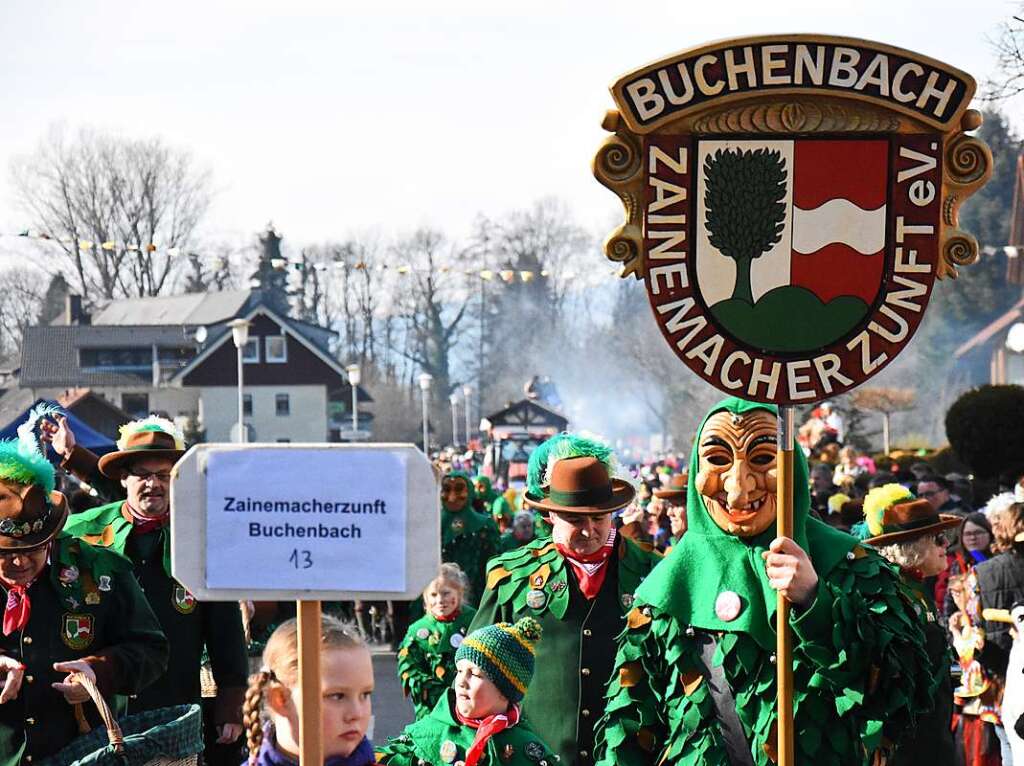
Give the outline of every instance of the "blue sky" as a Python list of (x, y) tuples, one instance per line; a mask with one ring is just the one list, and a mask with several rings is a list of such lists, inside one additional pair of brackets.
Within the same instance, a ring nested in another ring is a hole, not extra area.
[(217, 194), (205, 227), (208, 237), (247, 238), (271, 218), (292, 244), (316, 242), (367, 229), (399, 233), (427, 223), (461, 235), (479, 210), (494, 216), (552, 194), (566, 199), (582, 223), (600, 232), (620, 213), (616, 199), (592, 178), (588, 165), (603, 136), (599, 120), (612, 103), (607, 87), (619, 74), (664, 55), (714, 39), (759, 33), (818, 32), (869, 38), (905, 47), (944, 60), (983, 79), (994, 66), (987, 40), (1017, 3), (877, 0), (838, 2), (560, 2), (472, 3), (216, 2), (116, 2), (5, 2), (0, 10), (0, 85), (6, 116), (0, 123), (0, 233), (11, 233), (29, 224), (12, 197), (7, 166), (12, 156), (31, 151), (51, 124), (91, 125), (132, 136), (156, 135), (190, 152), (213, 172)]

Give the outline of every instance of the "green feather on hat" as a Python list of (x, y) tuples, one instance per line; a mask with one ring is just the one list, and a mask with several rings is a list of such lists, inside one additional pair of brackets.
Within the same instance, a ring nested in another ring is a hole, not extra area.
[(551, 470), (557, 462), (563, 459), (577, 457), (594, 457), (608, 469), (609, 476), (614, 475), (615, 467), (612, 448), (607, 445), (588, 438), (571, 434), (567, 432), (562, 432), (548, 439), (533, 450), (528, 461), (527, 485), (526, 492), (529, 497), (538, 498), (543, 495), (543, 488), (547, 485)]
[(18, 438), (0, 441), (0, 479), (24, 486), (39, 485), (48, 493), (55, 490), (55, 470), (40, 449), (34, 429), (40, 420), (53, 415), (64, 414), (59, 407), (43, 402), (30, 411), (28, 419), (17, 430)]

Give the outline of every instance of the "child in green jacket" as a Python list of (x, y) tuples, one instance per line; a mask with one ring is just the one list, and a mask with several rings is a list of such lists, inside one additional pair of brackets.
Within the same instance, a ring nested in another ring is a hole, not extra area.
[(534, 645), (540, 638), (541, 626), (530, 617), (525, 617), (514, 624), (500, 623), (478, 629), (465, 638), (456, 653), (456, 675), (454, 683), (430, 714), (407, 727), (402, 735), (392, 740), (377, 752), (378, 762), (394, 766), (440, 766), (457, 763), (466, 766), (556, 766), (556, 756), (521, 718), (519, 704), (533, 676), (534, 664)]
[(404, 693), (413, 701), (417, 721), (429, 714), (446, 690), (451, 686), (455, 673), (455, 654), (467, 632), (476, 610), (464, 602), (467, 580), (466, 576), (456, 563), (443, 563), (438, 575), (422, 593), (426, 615), (411, 624), (398, 652), (398, 674)]

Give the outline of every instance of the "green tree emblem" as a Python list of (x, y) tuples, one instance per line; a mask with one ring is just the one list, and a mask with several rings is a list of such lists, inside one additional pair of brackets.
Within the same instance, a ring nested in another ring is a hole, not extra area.
[(762, 148), (757, 150), (719, 149), (704, 161), (706, 224), (712, 245), (736, 262), (737, 272), (732, 298), (753, 304), (750, 276), (751, 263), (780, 241), (786, 212), (784, 203), (787, 173), (780, 151)]

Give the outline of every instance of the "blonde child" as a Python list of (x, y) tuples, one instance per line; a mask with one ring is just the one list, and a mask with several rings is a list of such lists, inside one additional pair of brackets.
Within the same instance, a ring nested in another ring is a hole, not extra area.
[[(322, 738), (325, 766), (369, 766), (375, 763), (373, 748), (366, 735), (372, 713), (371, 696), (375, 685), (370, 653), (356, 629), (347, 627), (334, 617), (323, 615), (321, 623)], [(293, 619), (281, 624), (270, 637), (264, 651), (261, 671), (251, 677), (243, 708), (244, 722), (250, 756), (243, 766), (296, 766), (299, 762), (299, 719), (300, 689), (298, 681), (298, 649), (297, 622)], [(269, 720), (265, 725), (260, 717), (264, 711)]]
[(502, 766), (536, 766), (544, 763), (554, 766), (558, 759), (520, 716), (519, 705), (533, 676), (534, 666), (534, 645), (541, 637), (541, 627), (533, 618), (526, 617), (513, 624), (501, 623), (478, 629), (465, 638), (455, 655), (457, 672), (453, 683), (429, 715), (406, 727), (404, 733), (380, 749), (377, 754), (380, 763), (395, 766), (444, 766), (451, 764)]
[(429, 714), (445, 691), (451, 684), (455, 674), (455, 653), (464, 638), (476, 610), (464, 602), (469, 580), (456, 563), (444, 563), (438, 575), (422, 593), (426, 614), (410, 626), (398, 652), (398, 675), (404, 692), (414, 704), (417, 720)]

